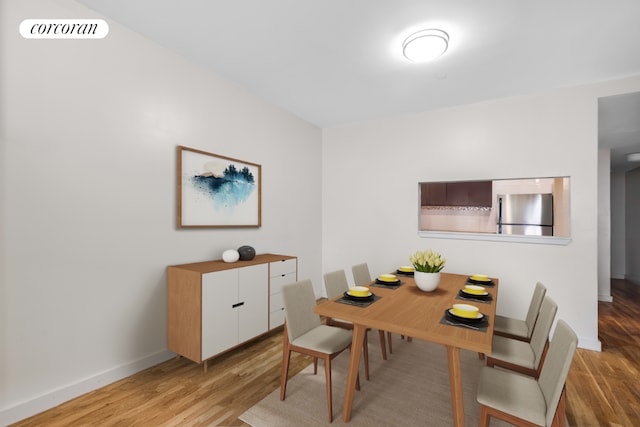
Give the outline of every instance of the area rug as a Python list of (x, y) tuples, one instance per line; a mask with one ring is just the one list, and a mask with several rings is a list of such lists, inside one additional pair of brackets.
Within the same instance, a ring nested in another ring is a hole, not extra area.
[[(333, 424), (328, 423), (324, 368), (320, 361), (317, 375), (313, 375), (313, 366), (309, 366), (294, 377), (289, 379), (285, 401), (279, 399), (279, 388), (241, 415), (240, 419), (253, 427), (318, 426), (419, 426), (453, 426), (446, 348), (440, 345), (417, 340), (410, 342), (394, 335), (393, 351), (384, 362), (376, 339), (369, 339), (370, 381), (364, 380), (364, 367), (360, 368), (361, 390), (356, 392), (353, 404), (351, 423), (342, 422), (342, 408), (350, 353), (344, 352), (332, 361), (333, 403)], [(478, 358), (477, 353), (461, 350), (461, 363), (465, 417), (465, 425), (476, 426), (479, 422), (479, 406), (475, 398), (480, 369), (485, 363)], [(491, 423), (493, 427), (511, 425), (492, 418)]]

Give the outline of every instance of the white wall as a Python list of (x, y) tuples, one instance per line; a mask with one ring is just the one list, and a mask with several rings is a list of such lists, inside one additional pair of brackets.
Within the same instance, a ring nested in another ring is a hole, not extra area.
[[(1, 2), (1, 57), (0, 233), (1, 237), (0, 336), (0, 426), (22, 418), (171, 357), (166, 348), (166, 265), (220, 258), (222, 250), (250, 244), (260, 253), (270, 252), (299, 255), (300, 278), (321, 279), (321, 130), (251, 95), (243, 89), (209, 73), (111, 21), (109, 35), (103, 40), (25, 40), (18, 34), (18, 25), (25, 18), (91, 18), (100, 16), (70, 0), (11, 0)], [(176, 229), (176, 145), (184, 145), (263, 165), (262, 227), (258, 229)]]
[(626, 268), (626, 278), (640, 286), (640, 221), (637, 219), (640, 218), (640, 166), (631, 171), (627, 172), (625, 185), (626, 193)]
[(617, 279), (624, 279), (626, 270), (626, 253), (625, 213), (626, 209), (625, 196), (625, 185), (626, 173), (613, 173), (611, 176), (611, 187), (610, 191), (611, 197), (611, 265), (611, 277)]
[[(597, 98), (608, 94), (633, 92), (640, 88), (640, 77), (556, 91), (535, 96), (507, 99), (323, 130), (323, 271), (346, 268), (357, 262), (367, 261), (374, 275), (407, 263), (409, 255), (418, 249), (434, 248), (449, 260), (445, 271), (464, 274), (480, 272), (499, 277), (502, 283), (497, 310), (504, 314), (523, 318), (536, 281), (542, 281), (559, 305), (558, 317), (567, 320), (578, 333), (581, 348), (600, 349), (597, 332), (597, 247), (598, 177)], [(539, 176), (569, 176), (571, 180), (571, 243), (566, 246), (428, 238), (420, 238), (417, 233), (418, 181), (428, 181), (521, 178)]]
[(598, 300), (612, 302), (611, 291), (611, 213), (610, 180), (611, 174), (610, 167), (611, 157), (609, 149), (598, 149), (598, 255), (597, 259), (598, 265)]

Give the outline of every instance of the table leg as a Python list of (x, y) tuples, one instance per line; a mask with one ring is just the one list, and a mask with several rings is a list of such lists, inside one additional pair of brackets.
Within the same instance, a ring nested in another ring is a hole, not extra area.
[(350, 420), (353, 400), (356, 388), (356, 382), (358, 377), (359, 363), (367, 327), (358, 324), (354, 324), (351, 349), (350, 354), (350, 362), (345, 393), (343, 408), (343, 422), (349, 422)]
[(456, 347), (446, 346), (447, 350), (450, 382), (454, 427), (464, 427), (464, 413), (463, 400), (462, 385), (460, 361), (460, 349)]

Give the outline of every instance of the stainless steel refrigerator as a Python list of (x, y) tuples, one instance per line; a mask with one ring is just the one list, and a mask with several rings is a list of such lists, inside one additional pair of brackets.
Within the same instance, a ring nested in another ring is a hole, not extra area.
[(497, 234), (503, 234), (553, 236), (553, 195), (549, 193), (543, 194), (497, 194)]

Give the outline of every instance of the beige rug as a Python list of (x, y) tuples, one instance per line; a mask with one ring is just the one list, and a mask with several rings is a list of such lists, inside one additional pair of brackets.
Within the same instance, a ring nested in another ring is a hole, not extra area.
[[(416, 340), (409, 342), (393, 335), (393, 354), (389, 355), (386, 362), (382, 360), (376, 333), (369, 333), (370, 381), (364, 380), (364, 368), (360, 370), (361, 390), (357, 391), (354, 399), (351, 423), (342, 422), (342, 409), (349, 353), (345, 352), (332, 361), (333, 402), (334, 426), (346, 425), (354, 427), (361, 426), (452, 426), (452, 414), (446, 352), (443, 346)], [(240, 416), (241, 420), (255, 427), (314, 426), (328, 426), (324, 368), (320, 361), (317, 375), (313, 375), (313, 367), (309, 366), (295, 377), (289, 379), (285, 402), (279, 399), (279, 388)], [(475, 398), (479, 372), (484, 363), (476, 353), (462, 350), (461, 355), (465, 417), (465, 426), (477, 426), (479, 422), (479, 406)], [(491, 423), (492, 427), (511, 425), (492, 418)]]

